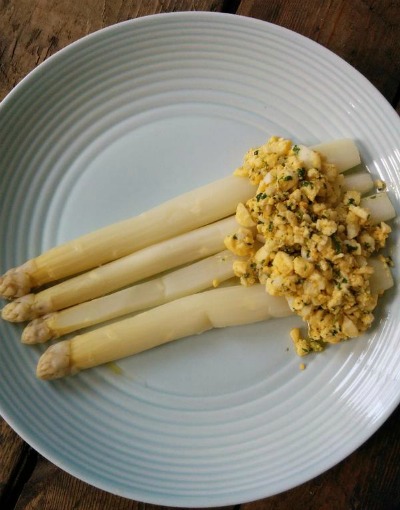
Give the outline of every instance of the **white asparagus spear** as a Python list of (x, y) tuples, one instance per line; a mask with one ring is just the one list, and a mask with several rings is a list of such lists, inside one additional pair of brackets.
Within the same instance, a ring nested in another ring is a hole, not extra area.
[(320, 163), (320, 159), (316, 154), (316, 152), (324, 156), (327, 162), (335, 164), (336, 167), (339, 173), (343, 172), (359, 165), (361, 162), (360, 156), (357, 148), (353, 140), (349, 139), (339, 139), (309, 147), (300, 144), (296, 144), (298, 158), (301, 160), (305, 168), (309, 169), (314, 167), (318, 167)]
[(393, 287), (394, 283), (393, 277), (390, 269), (387, 264), (383, 261), (381, 257), (371, 257), (368, 261), (368, 265), (372, 267), (374, 271), (370, 279), (370, 288), (372, 294), (381, 294), (387, 290)]
[(11, 269), (0, 278), (0, 296), (7, 298), (19, 297), (28, 293), (32, 288), (70, 276), (119, 258), (138, 250), (221, 219), (233, 214), (238, 203), (248, 200), (254, 193), (254, 187), (247, 178), (243, 178), (232, 175), (179, 196), (161, 205), (130, 219), (103, 228), (51, 249), (18, 267)]
[(234, 217), (230, 217), (151, 246), (67, 280), (35, 294), (28, 294), (9, 303), (2, 309), (2, 318), (14, 322), (19, 322), (27, 320), (55, 311), (75, 305), (112, 292), (154, 275), (193, 261), (201, 259), (224, 250), (224, 238), (236, 230), (237, 225)]
[[(210, 223), (233, 214), (238, 203), (245, 202), (254, 195), (254, 187), (247, 178), (229, 176), (177, 197), (159, 206), (132, 218), (85, 235), (62, 245), (53, 248), (18, 267), (10, 269), (0, 279), (0, 296), (10, 299), (27, 294), (32, 288), (70, 276), (119, 258), (150, 245)], [(360, 158), (355, 142), (345, 138), (313, 146), (342, 172), (359, 164)], [(302, 145), (305, 158), (311, 152)]]
[(345, 175), (343, 182), (342, 187), (344, 191), (357, 191), (362, 194), (370, 192), (374, 187), (374, 182), (369, 172), (364, 170), (360, 170), (362, 171), (353, 172)]
[(233, 261), (237, 259), (230, 251), (226, 250), (217, 254), (147, 282), (141, 283), (115, 293), (85, 302), (58, 312), (54, 312), (43, 317), (35, 319), (28, 324), (22, 334), (22, 342), (26, 344), (42, 343), (60, 336), (138, 311), (157, 306), (166, 302), (210, 288), (234, 277), (233, 266)]
[(355, 143), (352, 139), (339, 139), (312, 146), (311, 149), (318, 152), (324, 156), (328, 162), (334, 164), (339, 172), (343, 172), (354, 167), (355, 167), (361, 163), (360, 155), (357, 147)]
[(37, 377), (44, 379), (56, 379), (89, 368), (130, 356), (180, 338), (201, 333), (211, 329), (247, 324), (265, 320), (274, 317), (282, 317), (292, 314), (285, 298), (270, 297), (261, 284), (250, 287), (239, 286), (211, 290), (178, 299), (134, 316), (58, 343), (48, 348), (40, 358), (37, 369)]
[[(48, 348), (39, 360), (37, 368), (37, 377), (41, 379), (54, 379), (77, 373), (82, 370), (127, 357), (184, 337), (201, 333), (210, 329), (254, 323), (272, 318), (290, 316), (292, 312), (285, 298), (268, 295), (263, 285), (257, 284), (250, 287), (238, 286), (216, 289), (180, 298), (134, 316), (60, 342)], [(372, 292), (382, 293), (393, 285), (393, 281), (390, 270), (380, 258), (374, 258), (369, 260), (375, 271), (370, 280)]]
[(386, 192), (382, 192), (361, 199), (360, 206), (368, 210), (370, 214), (371, 221), (375, 224), (388, 221), (396, 217), (396, 212)]

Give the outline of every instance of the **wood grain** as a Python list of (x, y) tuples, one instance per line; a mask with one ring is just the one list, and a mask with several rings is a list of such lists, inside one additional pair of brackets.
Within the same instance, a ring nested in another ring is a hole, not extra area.
[(6, 423), (3, 419), (0, 419), (0, 438), (1, 452), (0, 475), (0, 500), (4, 497), (5, 493), (11, 490), (9, 486), (10, 480), (10, 474), (12, 473), (16, 474), (19, 469), (19, 465), (24, 454), (24, 442)]
[(224, 2), (220, 0), (162, 0), (133, 1), (117, 0), (0, 0), (0, 100), (24, 77), (34, 68), (60, 49), (92, 32), (113, 24), (141, 16), (165, 12), (173, 12), (185, 10), (210, 11), (221, 12)]
[[(60, 49), (87, 34), (121, 21), (150, 14), (183, 10), (204, 10), (230, 12), (262, 19), (294, 30), (318, 42), (338, 54), (362, 73), (373, 83), (400, 113), (400, 2), (385, 0), (220, 0), (0, 0), (0, 100), (30, 71)], [(381, 428), (353, 454), (333, 468), (311, 481), (284, 493), (263, 500), (241, 505), (241, 510), (395, 510), (400, 508), (400, 406)], [(21, 510), (167, 510), (167, 508), (127, 500), (92, 487), (64, 472), (36, 453), (18, 437), (5, 422), (0, 421), (0, 509), (5, 510), (14, 508)]]
[(392, 104), (398, 92), (400, 76), (400, 2), (391, 0), (340, 0), (318, 1), (290, 0), (241, 0), (237, 13), (242, 15), (256, 17), (286, 27), (310, 38), (328, 48), (352, 65), (369, 79)]
[[(79, 480), (57, 468), (47, 460), (40, 458), (34, 472), (24, 488), (14, 510), (101, 510), (169, 510), (170, 507), (162, 507), (130, 500), (110, 494), (102, 490), (93, 487)], [(235, 507), (224, 507), (224, 510), (233, 510)]]

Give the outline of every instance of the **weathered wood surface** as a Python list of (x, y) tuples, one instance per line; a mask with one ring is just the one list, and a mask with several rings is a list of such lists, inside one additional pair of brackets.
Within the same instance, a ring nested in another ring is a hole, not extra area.
[(255, 0), (241, 2), (237, 12), (238, 14), (260, 18), (293, 30), (312, 39), (336, 53), (368, 78), (393, 105), (398, 101), (400, 74), (400, 2), (383, 0), (355, 0), (303, 1), (295, 0), (273, 1)]
[[(67, 45), (89, 33), (115, 23), (147, 14), (185, 10), (205, 10), (236, 13), (261, 19), (287, 27), (315, 40), (338, 54), (365, 75), (400, 113), (400, 2), (385, 0), (376, 1), (370, 0), (245, 0), (241, 1), (213, 0), (0, 0), (0, 100), (29, 72), (51, 55)], [(264, 500), (241, 505), (241, 510), (295, 510), (299, 509), (320, 510), (394, 510), (400, 508), (400, 407), (374, 435), (374, 436), (350, 456), (332, 469), (313, 480), (287, 492)], [(0, 508), (24, 510), (119, 510), (144, 509), (155, 510), (163, 508), (119, 498), (92, 487), (67, 474), (40, 456), (20, 439), (5, 422), (0, 421)]]

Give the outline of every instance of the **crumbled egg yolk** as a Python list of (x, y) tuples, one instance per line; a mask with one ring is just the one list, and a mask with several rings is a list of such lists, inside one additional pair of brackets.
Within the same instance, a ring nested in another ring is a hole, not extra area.
[(244, 285), (251, 285), (258, 282), (265, 284), (268, 294), (286, 297), (291, 308), (308, 323), (308, 339), (301, 337), (299, 330), (291, 333), (297, 354), (302, 356), (311, 352), (323, 350), (325, 342), (334, 343), (358, 336), (370, 326), (373, 320), (373, 311), (377, 303), (377, 296), (370, 292), (369, 280), (373, 270), (367, 263), (371, 254), (383, 247), (391, 230), (387, 224), (374, 225), (370, 224), (368, 211), (360, 206), (361, 196), (357, 191), (342, 191), (343, 176), (317, 152), (282, 138), (271, 137), (266, 144), (247, 153), (242, 166), (235, 171), (236, 175), (248, 177), (252, 183), (258, 186), (256, 195), (244, 204), (238, 204), (236, 219), (240, 226), (238, 231), (225, 239), (225, 246), (235, 254), (246, 258), (234, 263), (234, 271)]
[(386, 189), (386, 183), (380, 179), (378, 179), (374, 181), (374, 184), (378, 191), (382, 191)]

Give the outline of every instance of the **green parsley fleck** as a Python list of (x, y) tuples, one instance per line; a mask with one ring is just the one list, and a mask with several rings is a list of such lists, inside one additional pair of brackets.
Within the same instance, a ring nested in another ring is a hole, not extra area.
[(259, 193), (256, 195), (256, 199), (258, 203), (259, 201), (264, 199), (267, 198), (267, 194), (265, 193)]
[(341, 253), (342, 249), (341, 248), (341, 243), (339, 241), (336, 236), (332, 235), (332, 240), (335, 251), (337, 254)]
[(297, 170), (298, 174), (300, 180), (303, 180), (305, 178), (306, 174), (306, 169), (303, 167), (302, 167)]

